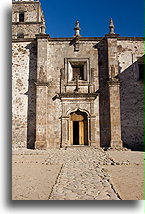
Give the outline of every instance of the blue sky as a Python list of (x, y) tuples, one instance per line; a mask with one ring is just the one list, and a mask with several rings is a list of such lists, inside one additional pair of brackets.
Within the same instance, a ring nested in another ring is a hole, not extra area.
[(121, 36), (128, 36), (135, 37), (133, 36), (142, 37), (143, 35), (143, 0), (123, 0), (119, 1), (115, 0), (59, 0), (40, 0), (44, 13), (46, 21), (47, 28), (46, 33), (50, 34), (51, 37), (72, 37), (74, 34), (74, 30), (75, 21), (79, 19), (81, 30), (81, 35), (84, 37), (98, 37), (103, 36), (108, 33), (109, 20), (112, 16), (115, 26), (115, 33), (117, 33)]

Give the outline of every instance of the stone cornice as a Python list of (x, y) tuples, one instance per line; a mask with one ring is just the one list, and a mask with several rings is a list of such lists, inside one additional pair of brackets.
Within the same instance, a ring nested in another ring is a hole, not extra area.
[(124, 40), (137, 41), (144, 41), (144, 37), (118, 37), (118, 40)]
[(118, 38), (119, 36), (119, 34), (107, 34), (106, 33), (105, 38)]
[(37, 39), (45, 39), (43, 38), (48, 39), (50, 40), (50, 35), (49, 34), (45, 34), (39, 33), (41, 34), (37, 34), (35, 35)]
[(35, 82), (35, 85), (38, 86), (49, 86), (49, 82)]
[(24, 25), (35, 24), (33, 25), (38, 24), (42, 24), (42, 22), (12, 22), (13, 25)]
[[(104, 38), (102, 37), (80, 37), (79, 40), (82, 41), (100, 41)], [(71, 41), (75, 38), (73, 37), (61, 37), (59, 38), (51, 38), (48, 40), (53, 41)]]
[[(70, 37), (66, 38), (50, 38), (50, 35), (48, 34), (39, 34), (35, 35), (35, 37), (31, 39), (31, 38), (12, 39), (12, 42), (27, 41), (31, 41), (37, 38), (42, 39), (40, 38), (44, 39), (42, 38), (48, 38), (49, 41), (57, 42), (62, 41), (72, 41), (73, 37), (69, 38)], [(144, 38), (142, 37), (118, 37), (117, 40), (120, 41), (144, 41)], [(106, 37), (82, 37), (81, 36), (80, 41), (91, 41), (93, 42), (98, 41), (98, 42), (105, 38)]]
[(17, 5), (22, 4), (22, 5), (25, 4), (40, 4), (40, 2), (38, 1), (12, 1), (12, 4), (19, 4)]
[(12, 43), (26, 42), (31, 42), (36, 41), (36, 38), (19, 38), (17, 39), (12, 39)]
[(97, 92), (95, 93), (58, 93), (58, 96), (61, 98), (95, 98), (100, 94)]
[[(138, 41), (144, 41), (144, 38), (142, 37), (117, 37), (117, 40), (123, 40)], [(100, 41), (106, 37), (80, 37), (79, 40), (82, 41)], [(71, 41), (75, 38), (71, 37), (67, 37), (53, 38), (50, 37), (49, 41)], [(108, 38), (116, 38), (112, 36), (111, 36)]]
[[(49, 41), (52, 42), (50, 41), (55, 42), (60, 42), (58, 41), (64, 42), (62, 41), (66, 42), (64, 41), (68, 42), (66, 41), (72, 41), (73, 37), (55, 38), (50, 38), (50, 35), (48, 34), (36, 34), (34, 38), (34, 39), (37, 38), (42, 39), (40, 38), (44, 39), (42, 38), (48, 38)], [(144, 38), (142, 37), (118, 37), (117, 40), (120, 41), (144, 41)], [(105, 38), (106, 37), (82, 37), (81, 36), (80, 41), (91, 41), (93, 42), (98, 41), (98, 42)], [(14, 39), (11, 41), (18, 41), (18, 39)], [(27, 38), (25, 39), (20, 39), (22, 40), (26, 40)], [(28, 38), (29, 40), (32, 38)]]

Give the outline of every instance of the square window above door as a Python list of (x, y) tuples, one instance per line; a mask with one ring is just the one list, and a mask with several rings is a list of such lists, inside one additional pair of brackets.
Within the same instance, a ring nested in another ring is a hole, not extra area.
[(72, 65), (73, 73), (73, 80), (72, 78), (73, 81), (78, 77), (79, 80), (84, 80), (84, 65)]
[(67, 81), (68, 85), (74, 84), (74, 83), (77, 77), (80, 85), (82, 84), (83, 85), (87, 85), (90, 79), (90, 61), (89, 59), (81, 58), (75, 58), (77, 59), (71, 58), (66, 58), (65, 61), (65, 74)]

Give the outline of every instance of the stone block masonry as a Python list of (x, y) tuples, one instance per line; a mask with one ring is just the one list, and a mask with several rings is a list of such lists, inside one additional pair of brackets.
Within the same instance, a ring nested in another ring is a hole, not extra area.
[(115, 34), (113, 21), (111, 18), (109, 27), (110, 32), (103, 37), (81, 37), (79, 21), (76, 20), (75, 35), (70, 38), (52, 38), (45, 33), (45, 21), (42, 9), (39, 1), (13, 1), (12, 16), (12, 34), (13, 38), (12, 51), (12, 78), (13, 96), (12, 100), (13, 106), (13, 114), (12, 118), (13, 126), (13, 147), (20, 148), (43, 149), (75, 146), (108, 147), (120, 147), (125, 146), (131, 148), (139, 148), (143, 147), (143, 83), (141, 71), (143, 63), (143, 38), (125, 37), (121, 37), (117, 34)]

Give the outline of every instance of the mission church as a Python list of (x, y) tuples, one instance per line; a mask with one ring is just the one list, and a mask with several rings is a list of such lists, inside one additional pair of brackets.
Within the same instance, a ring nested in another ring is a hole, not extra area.
[(13, 148), (43, 149), (76, 146), (109, 147), (118, 148), (123, 147), (140, 149), (143, 148), (143, 48), (143, 38), (139, 37), (121, 37), (115, 32), (113, 20), (110, 19), (109, 27), (106, 34), (102, 37), (82, 37), (80, 33), (80, 24), (78, 20), (74, 25), (74, 29), (70, 29), (72, 36), (71, 38), (53, 38), (48, 34), (45, 33), (45, 18), (42, 10), (40, 1), (28, 0), (13, 0), (12, 3), (12, 130)]

